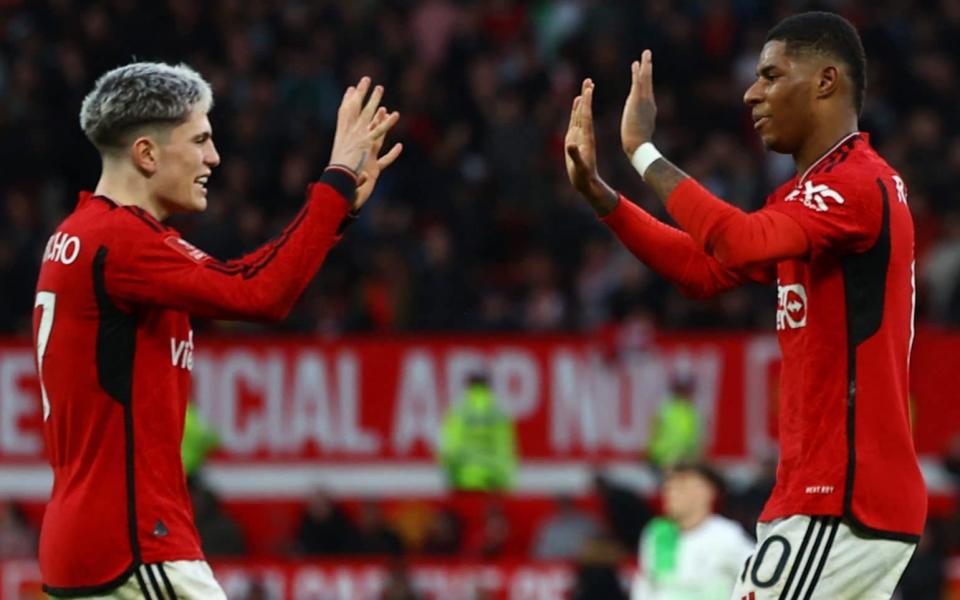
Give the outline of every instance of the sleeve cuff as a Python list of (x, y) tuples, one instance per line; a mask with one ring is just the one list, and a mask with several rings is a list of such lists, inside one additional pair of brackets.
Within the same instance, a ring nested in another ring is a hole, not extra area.
[(334, 166), (329, 166), (323, 173), (319, 181), (328, 185), (341, 195), (348, 205), (352, 206), (354, 196), (356, 191), (357, 181), (354, 175), (345, 168)]

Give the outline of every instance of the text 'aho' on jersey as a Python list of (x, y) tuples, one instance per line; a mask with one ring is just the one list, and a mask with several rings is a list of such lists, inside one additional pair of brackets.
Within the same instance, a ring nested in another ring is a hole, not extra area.
[(218, 318), (279, 319), (286, 314), (315, 273), (345, 224), (356, 182), (346, 174), (329, 168), (318, 183), (310, 187), (304, 208), (280, 235), (240, 260), (222, 262), (209, 257), (138, 207), (119, 205), (104, 197), (82, 192), (76, 210), (63, 221), (46, 246), (37, 287), (34, 334), (42, 393), (46, 455), (54, 471), (54, 485), (41, 528), (39, 560), (45, 590), (58, 596), (101, 595), (127, 580), (140, 564), (203, 558), (193, 518), (180, 450), (195, 345), (188, 314)]
[(766, 210), (776, 210), (792, 216), (803, 228), (810, 242), (810, 254), (803, 260), (788, 260), (777, 263), (778, 291), (777, 326), (782, 355), (779, 407), (780, 460), (776, 486), (761, 516), (762, 522), (797, 514), (843, 516), (862, 531), (894, 539), (917, 542), (925, 524), (927, 498), (912, 439), (908, 387), (909, 356), (914, 334), (914, 233), (904, 180), (871, 148), (866, 134), (856, 133), (846, 137), (805, 172), (777, 189), (768, 199)]

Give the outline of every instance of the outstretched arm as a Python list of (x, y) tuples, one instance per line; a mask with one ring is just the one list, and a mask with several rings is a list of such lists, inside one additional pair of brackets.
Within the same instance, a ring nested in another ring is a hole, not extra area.
[(105, 248), (102, 259), (109, 274), (106, 291), (123, 305), (143, 304), (177, 309), (199, 316), (226, 319), (281, 319), (287, 314), (319, 268), (332, 245), (338, 240), (349, 211), (357, 211), (368, 198), (381, 169), (390, 165), (400, 153), (399, 144), (381, 158), (377, 156), (385, 135), (397, 121), (398, 115), (378, 108), (383, 91), (378, 85), (365, 102), (371, 81), (366, 77), (346, 91), (340, 107), (330, 164), (317, 184), (310, 185), (305, 206), (278, 237), (239, 260), (224, 262), (215, 260), (186, 242), (173, 230), (155, 230), (156, 235), (139, 240), (135, 244)]
[(700, 248), (691, 236), (658, 220), (626, 198), (621, 196), (617, 207), (602, 220), (634, 255), (656, 272), (674, 282), (686, 296), (694, 298), (706, 298), (748, 282), (769, 283), (774, 277), (772, 269), (730, 269)]
[(598, 175), (592, 113), (593, 82), (588, 79), (583, 82), (582, 93), (574, 101), (565, 142), (565, 159), (568, 176), (572, 184), (590, 204), (601, 219), (635, 256), (661, 275), (674, 282), (685, 294), (696, 297), (707, 297), (750, 280), (768, 280), (770, 275), (735, 271), (725, 267), (707, 253), (686, 233), (664, 224), (615, 192)]
[(785, 214), (765, 209), (748, 214), (716, 197), (659, 153), (651, 143), (655, 126), (656, 108), (652, 79), (653, 67), (651, 51), (645, 49), (640, 60), (631, 64), (631, 88), (625, 104), (621, 122), (621, 140), (623, 149), (645, 181), (665, 204), (668, 211), (681, 227), (693, 237), (701, 248), (731, 268), (772, 265), (781, 260), (802, 257), (808, 254), (809, 242), (800, 224)]

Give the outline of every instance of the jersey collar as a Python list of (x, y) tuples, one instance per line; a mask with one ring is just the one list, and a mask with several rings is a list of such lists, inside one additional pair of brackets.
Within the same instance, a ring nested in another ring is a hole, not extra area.
[(104, 202), (111, 210), (119, 207), (119, 204), (107, 196), (95, 194), (89, 191), (80, 190), (77, 207), (92, 200), (98, 200)]
[(802, 184), (806, 178), (822, 161), (828, 157), (847, 141), (855, 137), (863, 135), (860, 132), (856, 131), (845, 136), (841, 139), (833, 146), (823, 154), (806, 169), (802, 176), (798, 179), (797, 184), (798, 185)]

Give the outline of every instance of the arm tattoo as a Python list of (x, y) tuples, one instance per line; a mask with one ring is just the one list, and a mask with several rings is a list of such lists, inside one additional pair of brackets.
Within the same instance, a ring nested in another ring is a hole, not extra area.
[(689, 177), (688, 175), (665, 158), (661, 157), (654, 161), (647, 169), (644, 175), (644, 182), (651, 187), (659, 198), (665, 203), (672, 192), (680, 182)]
[(360, 170), (366, 161), (368, 155), (368, 151), (363, 151), (359, 160), (358, 164), (352, 169), (354, 173), (359, 174)]
[(618, 193), (608, 186), (604, 184), (598, 193), (587, 197), (589, 203), (599, 217), (604, 217), (614, 210), (617, 206), (619, 202), (619, 197)]

